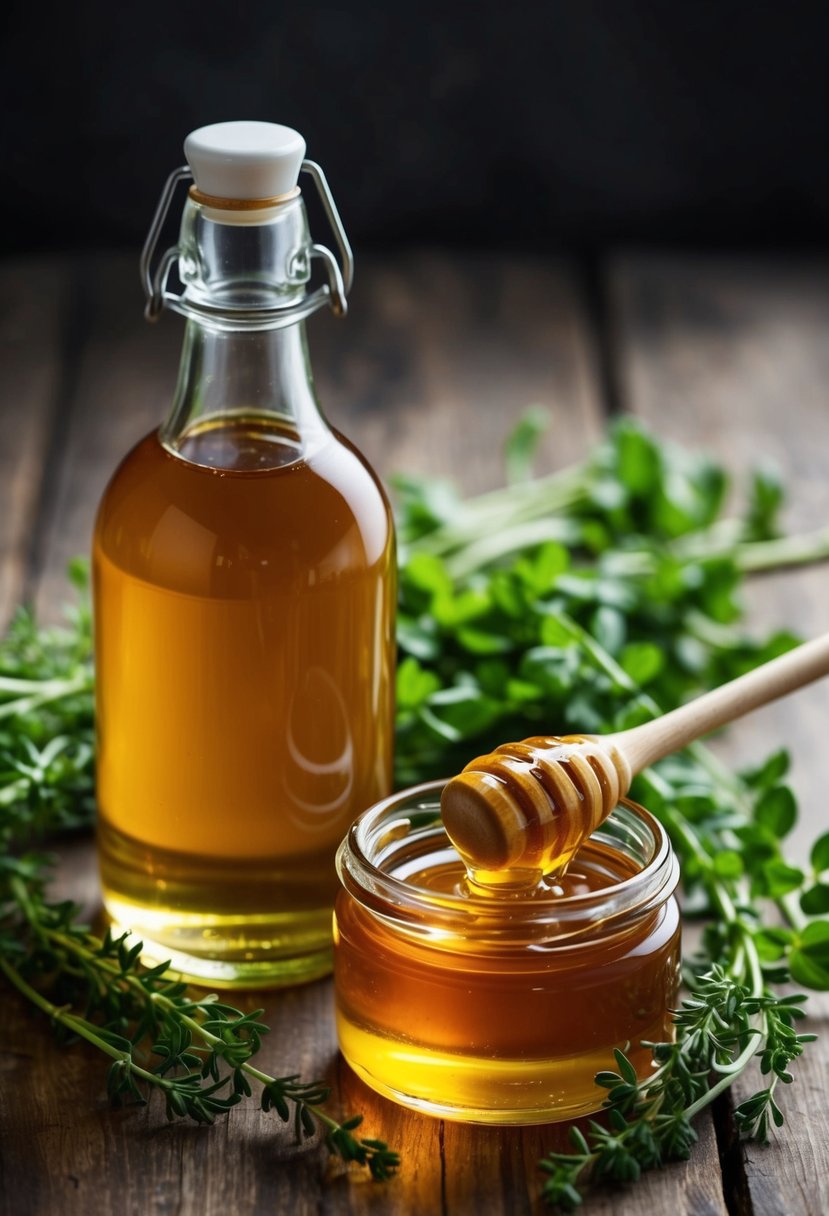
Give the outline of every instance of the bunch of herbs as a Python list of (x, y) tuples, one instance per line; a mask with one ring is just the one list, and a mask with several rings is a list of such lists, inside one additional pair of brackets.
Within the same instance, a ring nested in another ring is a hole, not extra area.
[[(798, 640), (785, 630), (758, 641), (746, 635), (739, 592), (747, 573), (829, 557), (829, 534), (785, 538), (778, 533), (783, 489), (768, 469), (754, 473), (742, 515), (727, 515), (727, 471), (706, 457), (666, 444), (627, 419), (580, 465), (541, 478), (531, 476), (532, 455), (542, 420), (530, 413), (507, 443), (507, 487), (463, 501), (447, 483), (407, 478), (398, 481), (401, 580), (396, 774), (401, 785), (449, 774), (502, 740), (550, 730), (606, 732), (633, 726), (790, 648)], [(71, 575), (83, 592), (64, 629), (39, 629), (27, 611), (19, 612), (0, 648), (0, 969), (19, 992), (48, 1015), (63, 1038), (85, 1039), (110, 1059), (108, 1089), (114, 1101), (143, 1100), (149, 1088), (162, 1090), (169, 1116), (207, 1121), (258, 1090), (259, 1101), (305, 1136), (321, 1128), (330, 1150), (384, 1178), (395, 1170), (398, 1156), (383, 1142), (355, 1137), (359, 1116), (339, 1123), (326, 1112), (323, 1084), (263, 1073), (253, 1061), (267, 1028), (258, 1018), (211, 998), (192, 999), (166, 967), (142, 968), (136, 943), (94, 936), (73, 905), (48, 901), (48, 859), (36, 849), (45, 837), (90, 823), (93, 812), (92, 645), (83, 569), (75, 564)], [(675, 1015), (676, 1041), (652, 1045), (655, 1069), (641, 1081), (620, 1049), (614, 1068), (596, 1078), (608, 1092), (606, 1118), (573, 1135), (572, 1152), (552, 1154), (543, 1161), (545, 1198), (562, 1209), (575, 1207), (590, 1180), (632, 1181), (644, 1170), (688, 1154), (695, 1137), (691, 1119), (755, 1062), (764, 1082), (736, 1111), (743, 1134), (761, 1140), (783, 1119), (778, 1090), (810, 1036), (796, 1033), (805, 998), (789, 995), (788, 980), (808, 988), (829, 989), (829, 834), (815, 843), (808, 867), (793, 865), (782, 847), (797, 814), (782, 750), (743, 774), (731, 774), (706, 747), (696, 745), (640, 776), (632, 792), (663, 820), (682, 862), (686, 912), (706, 921), (700, 953), (685, 963), (689, 997)]]

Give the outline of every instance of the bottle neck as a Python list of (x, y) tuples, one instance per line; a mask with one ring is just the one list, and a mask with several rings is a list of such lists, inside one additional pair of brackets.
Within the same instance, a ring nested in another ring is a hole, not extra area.
[(280, 329), (241, 331), (208, 326), (191, 319), (187, 324), (178, 381), (170, 413), (160, 432), (161, 443), (171, 452), (195, 463), (228, 469), (272, 467), (307, 457), (330, 433), (315, 394), (303, 321)]
[[(308, 282), (310, 241), (304, 206), (300, 197), (262, 212), (231, 214), (213, 210), (190, 199), (184, 209), (179, 245), (179, 275), (184, 287), (184, 299), (211, 307), (216, 319), (188, 318), (177, 386), (170, 414), (159, 434), (162, 442), (170, 451), (187, 460), (223, 469), (264, 468), (304, 457), (330, 433), (318, 407), (312, 379), (303, 320), (279, 326), (250, 324), (251, 310), (288, 308), (304, 296)], [(240, 309), (249, 319), (239, 324)]]

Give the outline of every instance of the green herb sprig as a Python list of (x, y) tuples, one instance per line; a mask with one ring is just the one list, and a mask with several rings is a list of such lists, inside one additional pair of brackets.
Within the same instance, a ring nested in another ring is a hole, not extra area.
[[(84, 1040), (112, 1060), (107, 1075), (107, 1094), (115, 1105), (146, 1102), (148, 1091), (162, 1093), (168, 1119), (188, 1117), (198, 1123), (210, 1123), (258, 1089), (261, 1109), (274, 1112), (283, 1123), (292, 1123), (297, 1142), (321, 1132), (330, 1153), (367, 1167), (373, 1179), (386, 1180), (397, 1170), (399, 1155), (382, 1140), (354, 1136), (363, 1119), (361, 1115), (338, 1122), (323, 1109), (330, 1096), (325, 1083), (303, 1081), (298, 1074), (276, 1077), (258, 1068), (253, 1061), (269, 1028), (260, 1021), (262, 1009), (247, 1014), (213, 996), (189, 998), (186, 986), (171, 975), (166, 962), (148, 969), (139, 963), (142, 944), (109, 934), (99, 940), (80, 919), (80, 908), (71, 902), (49, 903), (44, 897), (43, 859), (37, 856), (5, 857), (0, 884), (0, 970), (16, 990), (49, 1018), (64, 1041)], [(45, 994), (43, 980), (49, 978), (49, 995)]]
[(780, 1127), (784, 1118), (773, 1097), (777, 1081), (792, 1082), (787, 1067), (816, 1036), (796, 1033), (793, 1022), (803, 1016), (802, 996), (777, 997), (757, 994), (740, 984), (717, 964), (699, 981), (694, 993), (675, 1014), (676, 1042), (651, 1044), (656, 1070), (642, 1081), (623, 1051), (614, 1052), (618, 1070), (597, 1073), (596, 1084), (609, 1091), (607, 1127), (591, 1119), (587, 1135), (575, 1126), (569, 1130), (573, 1152), (550, 1153), (540, 1164), (547, 1177), (542, 1189), (543, 1198), (566, 1212), (580, 1205), (585, 1181), (636, 1182), (643, 1172), (672, 1160), (687, 1160), (697, 1137), (691, 1120), (740, 1074), (755, 1053), (758, 1040), (765, 1035), (764, 1072), (773, 1074), (770, 1084), (736, 1109), (737, 1125), (751, 1138), (766, 1142), (769, 1116)]
[(65, 627), (39, 628), (28, 608), (19, 609), (0, 645), (0, 856), (23, 842), (57, 832), (88, 826), (94, 818), (94, 750), (92, 632), (85, 563), (77, 559), (70, 564), (69, 577), (78, 594), (77, 602), (67, 607)]

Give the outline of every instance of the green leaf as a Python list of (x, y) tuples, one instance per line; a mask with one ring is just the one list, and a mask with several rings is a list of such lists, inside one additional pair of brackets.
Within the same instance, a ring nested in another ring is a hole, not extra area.
[(810, 855), (810, 861), (815, 873), (821, 873), (829, 870), (829, 831), (819, 837), (814, 843)]
[(432, 602), (432, 614), (438, 625), (450, 630), (484, 616), (491, 607), (491, 602), (485, 591), (470, 588), (454, 594), (437, 594)]
[(76, 556), (69, 561), (67, 568), (67, 573), (70, 584), (78, 591), (83, 593), (88, 590), (90, 578), (89, 575), (89, 558)]
[(441, 652), (441, 644), (434, 622), (431, 618), (421, 618), (416, 621), (399, 613), (397, 624), (397, 640), (400, 648), (420, 660), (428, 661), (437, 658)]
[(473, 654), (484, 655), (492, 655), (508, 653), (512, 649), (514, 644), (510, 638), (502, 634), (497, 634), (478, 629), (462, 626), (458, 631), (457, 637), (460, 644), (464, 649)]
[(398, 474), (391, 477), (399, 504), (398, 521), (401, 540), (414, 541), (433, 532), (437, 528), (454, 520), (459, 513), (460, 501), (456, 490), (448, 481), (434, 478), (421, 478)]
[(817, 883), (807, 890), (801, 895), (800, 904), (802, 911), (809, 916), (819, 916), (829, 913), (829, 883)]
[(532, 464), (540, 439), (548, 428), (550, 423), (550, 416), (547, 410), (539, 406), (534, 406), (527, 410), (512, 431), (505, 444), (505, 463), (508, 484), (523, 483), (532, 477)]
[(755, 818), (758, 823), (772, 832), (779, 839), (784, 838), (793, 828), (797, 819), (797, 806), (792, 792), (787, 786), (779, 786), (763, 793), (755, 808)]
[(440, 681), (434, 672), (423, 669), (416, 658), (409, 656), (400, 663), (397, 669), (396, 692), (397, 703), (400, 708), (408, 709), (417, 708), (434, 692), (440, 687)]
[(530, 582), (533, 589), (538, 595), (546, 594), (553, 586), (558, 578), (570, 568), (570, 556), (565, 546), (556, 541), (547, 541), (540, 547), (534, 559), (528, 563), (531, 574)]
[(771, 927), (756, 931), (754, 935), (754, 941), (762, 962), (774, 962), (782, 958), (794, 938), (794, 934), (790, 929)]
[(543, 617), (540, 628), (540, 639), (543, 644), (550, 647), (569, 648), (575, 645), (576, 640), (571, 626), (561, 620), (558, 616), (550, 614)]
[(487, 728), (498, 717), (499, 707), (481, 693), (480, 689), (471, 686), (442, 689), (430, 694), (428, 701), (429, 722), (433, 725), (436, 719), (441, 725), (441, 733), (449, 732), (445, 737), (457, 740), (475, 736)]
[(411, 555), (406, 562), (403, 572), (403, 577), (417, 588), (434, 594), (441, 593), (451, 594), (453, 587), (452, 581), (442, 560), (438, 557), (428, 553), (419, 552)]
[(656, 486), (660, 471), (660, 462), (659, 453), (653, 439), (643, 429), (630, 419), (623, 419), (615, 427), (611, 436), (616, 450), (618, 476), (622, 485), (632, 493), (641, 496), (647, 496)]
[(561, 702), (572, 697), (574, 685), (580, 665), (580, 655), (572, 640), (568, 649), (560, 649), (554, 646), (535, 647), (527, 651), (519, 667), (519, 674), (521, 678), (535, 684), (549, 698)]
[(539, 701), (542, 693), (536, 683), (514, 678), (506, 680), (505, 688), (506, 696), (509, 701), (517, 705), (522, 705), (529, 702)]
[(779, 843), (775, 835), (762, 825), (751, 823), (735, 828), (735, 834), (743, 844), (743, 856), (747, 870), (754, 873), (758, 870), (763, 871), (768, 863), (779, 855)]
[(788, 772), (790, 765), (790, 755), (786, 749), (780, 749), (775, 752), (758, 768), (744, 771), (741, 775), (742, 779), (753, 788), (766, 789), (777, 785)]
[(800, 935), (789, 955), (789, 965), (794, 982), (808, 988), (824, 991), (829, 990), (829, 921), (817, 921), (807, 926)]
[(654, 643), (646, 642), (634, 642), (625, 646), (622, 651), (619, 660), (621, 666), (637, 686), (643, 686), (649, 683), (660, 673), (663, 668), (665, 660), (664, 652)]
[(602, 605), (596, 611), (593, 616), (591, 626), (591, 633), (596, 640), (610, 655), (617, 655), (624, 645), (627, 629), (626, 617), (618, 608)]
[(769, 462), (753, 471), (751, 482), (747, 523), (747, 531), (752, 538), (761, 540), (770, 538), (777, 534), (777, 518), (785, 496), (779, 469)]
[(741, 609), (736, 596), (742, 577), (733, 559), (729, 557), (719, 557), (701, 560), (699, 568), (705, 579), (699, 592), (699, 596), (703, 609), (715, 622), (727, 624), (738, 619), (741, 614)]
[(716, 853), (712, 860), (715, 873), (720, 877), (726, 880), (737, 880), (744, 874), (744, 865), (742, 856), (738, 852), (731, 850), (723, 850)]
[(775, 858), (770, 861), (759, 871), (755, 873), (753, 881), (759, 892), (773, 899), (777, 899), (790, 892), (796, 890), (802, 885), (804, 878), (803, 871), (779, 858)]

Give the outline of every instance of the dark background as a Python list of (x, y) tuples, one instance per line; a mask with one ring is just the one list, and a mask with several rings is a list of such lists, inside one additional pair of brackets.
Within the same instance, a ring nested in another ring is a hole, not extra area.
[(597, 249), (611, 242), (746, 246), (824, 244), (829, 226), (829, 4), (704, 2), (690, 0), (586, 0), (469, 4), (425, 0), (421, 4), (275, 2), (139, 4), (124, 0), (41, 5), (14, 1), (6, 13), (0, 72), (4, 126), (0, 189), (3, 251), (86, 246), (134, 246), (142, 241), (164, 178), (182, 159), (182, 138), (192, 127), (229, 118), (266, 118), (298, 127), (328, 174), (353, 241), (359, 246), (428, 242), (485, 246)]

